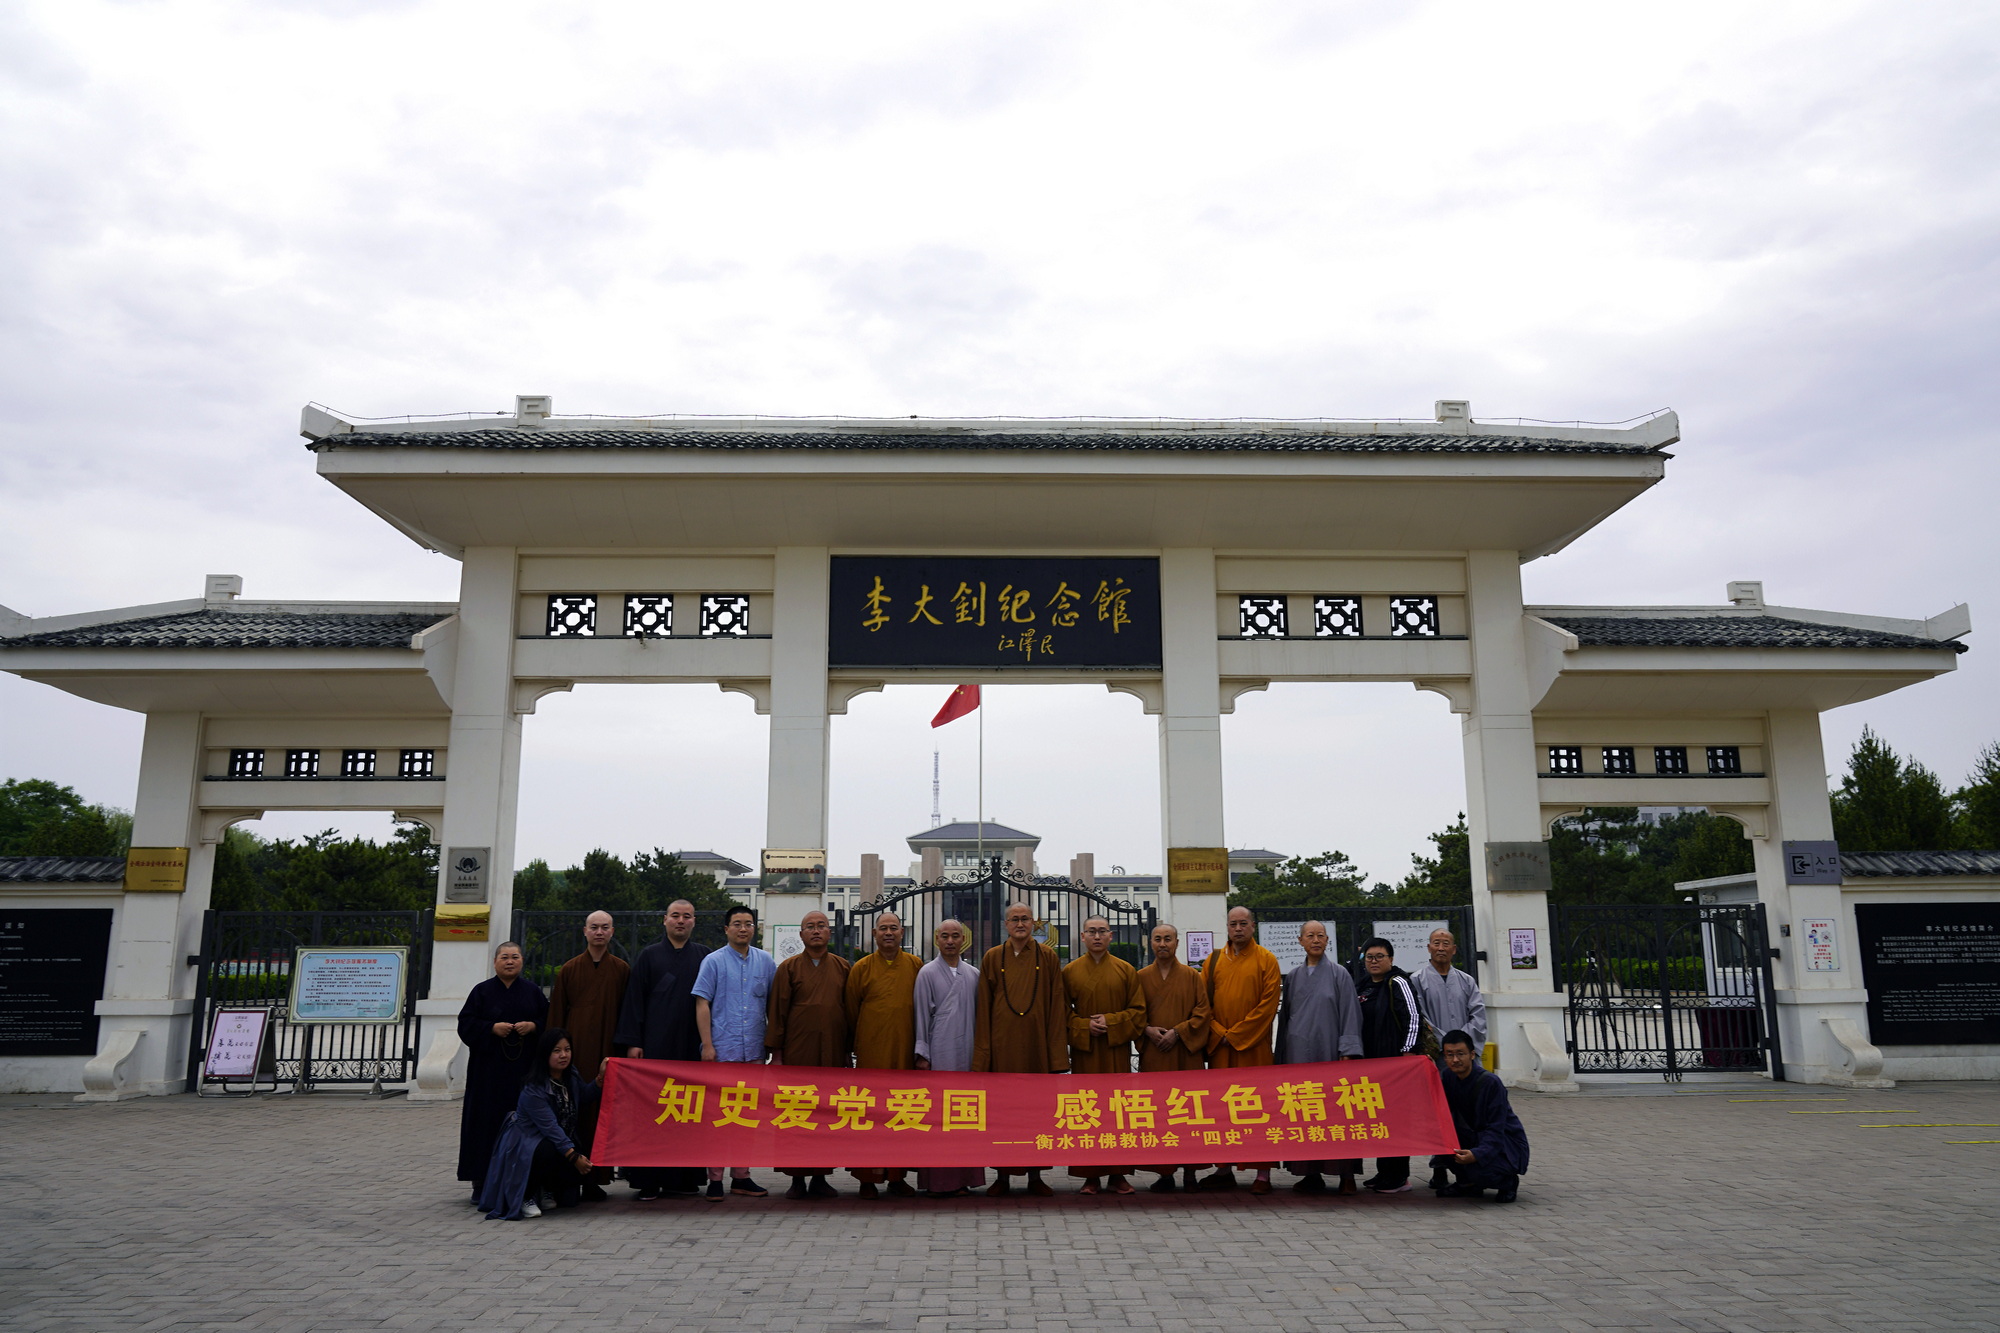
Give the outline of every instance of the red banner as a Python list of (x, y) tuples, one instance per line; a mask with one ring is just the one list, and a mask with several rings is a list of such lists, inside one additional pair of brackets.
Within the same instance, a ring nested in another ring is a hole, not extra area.
[(1387, 1059), (1133, 1075), (976, 1074), (614, 1059), (609, 1064), (592, 1159), (614, 1166), (886, 1167), (1074, 1165), (1417, 1156), (1453, 1151), (1458, 1144), (1436, 1066), (1421, 1056)]

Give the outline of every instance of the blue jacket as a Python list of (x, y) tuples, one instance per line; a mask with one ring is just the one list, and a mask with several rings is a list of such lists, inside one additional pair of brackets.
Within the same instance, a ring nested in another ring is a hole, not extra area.
[[(536, 1148), (546, 1141), (560, 1154), (566, 1155), (576, 1147), (557, 1117), (547, 1083), (523, 1085), (514, 1111), (506, 1117), (491, 1156), (479, 1199), (480, 1208), (493, 1220), (517, 1220), (522, 1216)], [(595, 1083), (585, 1083), (573, 1067), (562, 1075), (576, 1111), (600, 1096), (601, 1090)]]

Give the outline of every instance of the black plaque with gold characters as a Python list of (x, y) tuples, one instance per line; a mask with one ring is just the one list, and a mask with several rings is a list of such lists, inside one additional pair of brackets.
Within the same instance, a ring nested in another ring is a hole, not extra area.
[(1855, 909), (1871, 1039), (1876, 1045), (2000, 1044), (2000, 903), (1989, 902), (1856, 904)]
[(1158, 669), (1162, 660), (1158, 559), (1079, 557), (840, 556), (831, 561), (829, 662), (832, 667), (1075, 669)]
[(112, 909), (52, 909), (0, 906), (0, 1055), (95, 1055), (100, 1021), (94, 1007), (104, 994)]

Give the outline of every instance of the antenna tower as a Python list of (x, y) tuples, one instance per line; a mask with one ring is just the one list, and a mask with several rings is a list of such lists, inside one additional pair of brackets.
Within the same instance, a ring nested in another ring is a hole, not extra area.
[(939, 751), (934, 748), (933, 761), (933, 767), (931, 827), (935, 828), (941, 825), (939, 765)]

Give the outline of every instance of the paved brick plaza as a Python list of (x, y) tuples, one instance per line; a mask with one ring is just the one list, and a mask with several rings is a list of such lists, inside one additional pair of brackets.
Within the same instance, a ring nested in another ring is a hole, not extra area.
[(790, 1204), (781, 1200), (636, 1204), (621, 1186), (611, 1203), (521, 1223), (484, 1222), (451, 1180), (458, 1108), (332, 1095), (223, 1103), (180, 1098), (84, 1108), (53, 1098), (0, 1098), (0, 1166), (6, 1185), (0, 1327), (42, 1330), (344, 1329), (757, 1328), (782, 1333), (964, 1328), (1195, 1330), (1474, 1329), (1882, 1330), (2000, 1328), (2000, 1146), (1948, 1146), (1946, 1139), (2000, 1138), (2000, 1129), (1868, 1129), (1886, 1121), (2000, 1122), (2000, 1085), (1952, 1084), (1869, 1092), (1740, 1083), (1670, 1092), (1651, 1084), (1517, 1101), (1534, 1142), (1535, 1166), (1515, 1206), (1404, 1196), (1333, 1201), (1278, 1194), (1088, 1200), (1065, 1190), (1055, 1200)]

